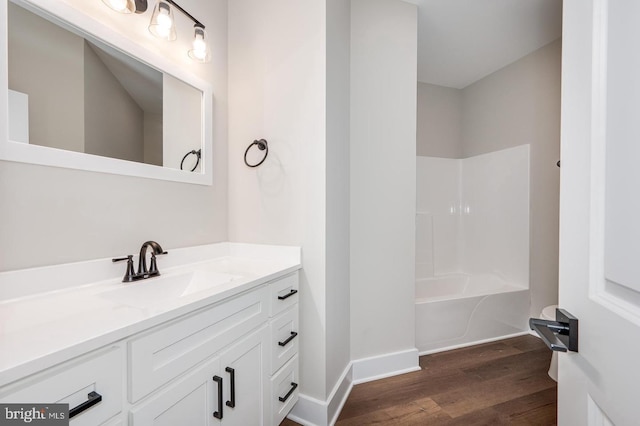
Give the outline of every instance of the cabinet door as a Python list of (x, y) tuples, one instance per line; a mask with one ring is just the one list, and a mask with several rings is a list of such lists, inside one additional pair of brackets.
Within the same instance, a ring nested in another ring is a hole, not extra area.
[(222, 420), (222, 425), (253, 426), (264, 425), (269, 417), (268, 404), (268, 371), (270, 364), (268, 343), (269, 339), (269, 328), (265, 326), (241, 340), (223, 353), (220, 358), (220, 366), (224, 379), (224, 416)]
[(174, 426), (178, 425), (201, 426), (217, 426), (221, 422), (214, 417), (214, 413), (220, 410), (218, 384), (214, 377), (221, 379), (219, 358), (214, 358), (186, 375), (174, 383), (158, 392), (148, 400), (133, 407), (130, 412), (130, 426)]

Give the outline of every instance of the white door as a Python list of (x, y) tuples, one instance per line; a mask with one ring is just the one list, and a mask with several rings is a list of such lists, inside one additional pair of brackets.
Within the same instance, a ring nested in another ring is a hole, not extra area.
[(559, 353), (558, 424), (569, 426), (594, 425), (640, 425), (640, 272), (636, 267), (640, 266), (640, 0), (564, 0), (562, 92), (561, 204), (560, 209), (560, 306), (579, 319), (579, 352)]

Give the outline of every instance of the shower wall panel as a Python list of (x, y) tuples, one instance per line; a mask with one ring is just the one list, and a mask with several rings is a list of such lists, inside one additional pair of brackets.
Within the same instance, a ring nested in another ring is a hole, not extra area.
[(416, 279), (425, 278), (459, 272), (474, 274), (496, 274), (516, 286), (529, 287), (529, 145), (516, 147), (464, 159), (449, 159), (430, 157), (417, 157), (416, 274)]

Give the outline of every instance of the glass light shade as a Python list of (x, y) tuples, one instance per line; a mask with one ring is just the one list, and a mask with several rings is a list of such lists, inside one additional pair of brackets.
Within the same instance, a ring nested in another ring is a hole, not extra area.
[(176, 40), (177, 36), (173, 12), (169, 4), (159, 0), (154, 9), (150, 24), (149, 25), (149, 31), (155, 36), (161, 39), (169, 41)]
[(112, 9), (118, 12), (128, 14), (136, 12), (136, 5), (134, 0), (102, 0), (106, 5)]
[(197, 25), (196, 24), (194, 32), (194, 41), (193, 39), (192, 47), (188, 52), (189, 57), (194, 60), (201, 63), (208, 63), (211, 58), (211, 53), (207, 42), (205, 29)]

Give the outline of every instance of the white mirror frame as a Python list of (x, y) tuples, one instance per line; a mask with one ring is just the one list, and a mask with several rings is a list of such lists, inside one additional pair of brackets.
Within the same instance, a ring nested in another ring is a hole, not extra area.
[(146, 49), (104, 24), (88, 16), (71, 6), (60, 1), (42, 0), (21, 0), (21, 1), (77, 28), (119, 50), (202, 91), (202, 133), (201, 174), (158, 166), (41, 146), (10, 141), (8, 127), (8, 0), (0, 0), (0, 57), (2, 61), (0, 68), (0, 134), (0, 159), (4, 160), (65, 168), (180, 182), (204, 185), (212, 185), (212, 119), (213, 97), (211, 85), (202, 79), (187, 72), (171, 61)]

